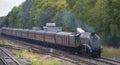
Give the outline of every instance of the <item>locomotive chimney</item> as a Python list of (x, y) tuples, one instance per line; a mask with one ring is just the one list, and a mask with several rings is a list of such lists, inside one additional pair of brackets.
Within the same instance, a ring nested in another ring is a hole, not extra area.
[(95, 36), (95, 32), (93, 32), (92, 31), (91, 36)]

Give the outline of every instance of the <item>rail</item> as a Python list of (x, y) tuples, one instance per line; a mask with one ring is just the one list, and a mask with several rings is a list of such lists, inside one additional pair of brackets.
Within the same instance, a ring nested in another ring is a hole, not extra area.
[(90, 58), (99, 62), (105, 63), (111, 65), (120, 65), (120, 62), (109, 58), (103, 57), (99, 58)]
[(7, 52), (4, 48), (0, 47), (0, 58), (5, 65), (21, 65), (18, 61)]

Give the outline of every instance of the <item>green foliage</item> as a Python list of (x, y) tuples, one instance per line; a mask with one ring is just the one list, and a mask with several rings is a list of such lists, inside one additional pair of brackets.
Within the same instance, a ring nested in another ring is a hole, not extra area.
[(4, 18), (6, 17), (0, 17), (0, 26), (1, 28), (4, 24)]
[(63, 29), (66, 31), (75, 31), (76, 26), (77, 27), (81, 27), (87, 31), (94, 32), (95, 32), (100, 35), (101, 39), (106, 43), (109, 45), (116, 46), (120, 46), (120, 41), (116, 40), (120, 38), (120, 4), (120, 0), (48, 0), (26, 0), (23, 4), (18, 7), (14, 7), (12, 11), (5, 17), (0, 18), (0, 25), (3, 26), (13, 27), (26, 28), (30, 28), (34, 26), (39, 26), (41, 27), (45, 25), (45, 23), (50, 22), (54, 22), (58, 24), (59, 26), (63, 26)]

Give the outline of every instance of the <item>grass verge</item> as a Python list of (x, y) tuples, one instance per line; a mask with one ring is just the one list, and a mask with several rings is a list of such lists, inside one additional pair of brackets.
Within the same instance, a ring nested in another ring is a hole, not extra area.
[(120, 48), (116, 48), (108, 47), (104, 47), (103, 50), (102, 56), (107, 57), (113, 58), (120, 57)]
[(0, 45), (2, 45), (6, 46), (10, 45), (10, 43), (4, 40), (0, 40)]
[(28, 50), (24, 50), (20, 51), (14, 50), (13, 53), (14, 53), (18, 56), (22, 58), (24, 58), (28, 60), (33, 64), (31, 65), (64, 65), (62, 64), (58, 61), (54, 60), (50, 58), (41, 57), (41, 56), (35, 53), (27, 51)]

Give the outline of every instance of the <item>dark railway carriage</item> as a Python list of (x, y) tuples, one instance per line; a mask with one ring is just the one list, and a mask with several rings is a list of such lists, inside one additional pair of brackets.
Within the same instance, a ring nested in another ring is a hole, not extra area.
[(35, 38), (35, 30), (29, 30), (27, 31), (28, 37), (27, 35), (28, 39), (30, 39), (34, 40)]
[(100, 39), (98, 35), (94, 33), (85, 32), (81, 33), (75, 32), (54, 32), (50, 31), (38, 30), (40, 31), (25, 29), (9, 28), (7, 28), (3, 27), (2, 30), (2, 34), (16, 37), (23, 38), (28, 40), (32, 40), (37, 41), (46, 42), (41, 44), (44, 44), (42, 45), (47, 44), (47, 46), (53, 47), (56, 48), (56, 47), (60, 49), (64, 48), (65, 50), (69, 50), (69, 51), (81, 54), (83, 54), (96, 57), (100, 57), (102, 52), (102, 46), (100, 44)]
[(4, 26), (1, 31), (1, 34), (5, 34), (6, 30)]
[(17, 30), (19, 29), (12, 29), (14, 30), (10, 30), (10, 35), (15, 36), (17, 35)]
[(24, 29), (22, 34), (23, 36), (23, 38), (27, 39), (29, 34), (28, 35), (29, 30), (28, 29)]
[(11, 35), (12, 34), (11, 31), (12, 33), (11, 29), (7, 28), (9, 29), (6, 29), (5, 33), (6, 32), (5, 34)]
[(6, 35), (10, 35), (10, 29), (8, 28), (3, 27), (2, 29), (2, 33)]
[(45, 31), (41, 30), (37, 31), (35, 33), (35, 40), (44, 42), (44, 35)]
[[(16, 34), (17, 37), (21, 37), (22, 35), (22, 29), (17, 29)], [(13, 30), (13, 32), (14, 32), (14, 31)]]
[(25, 30), (23, 28), (21, 31), (21, 38), (25, 38)]
[(5, 31), (6, 36), (7, 35), (11, 35), (12, 33), (11, 29), (7, 28)]
[(44, 41), (50, 43), (56, 44), (56, 38), (55, 40), (56, 32), (54, 32), (50, 31), (52, 32), (46, 31), (44, 34)]

